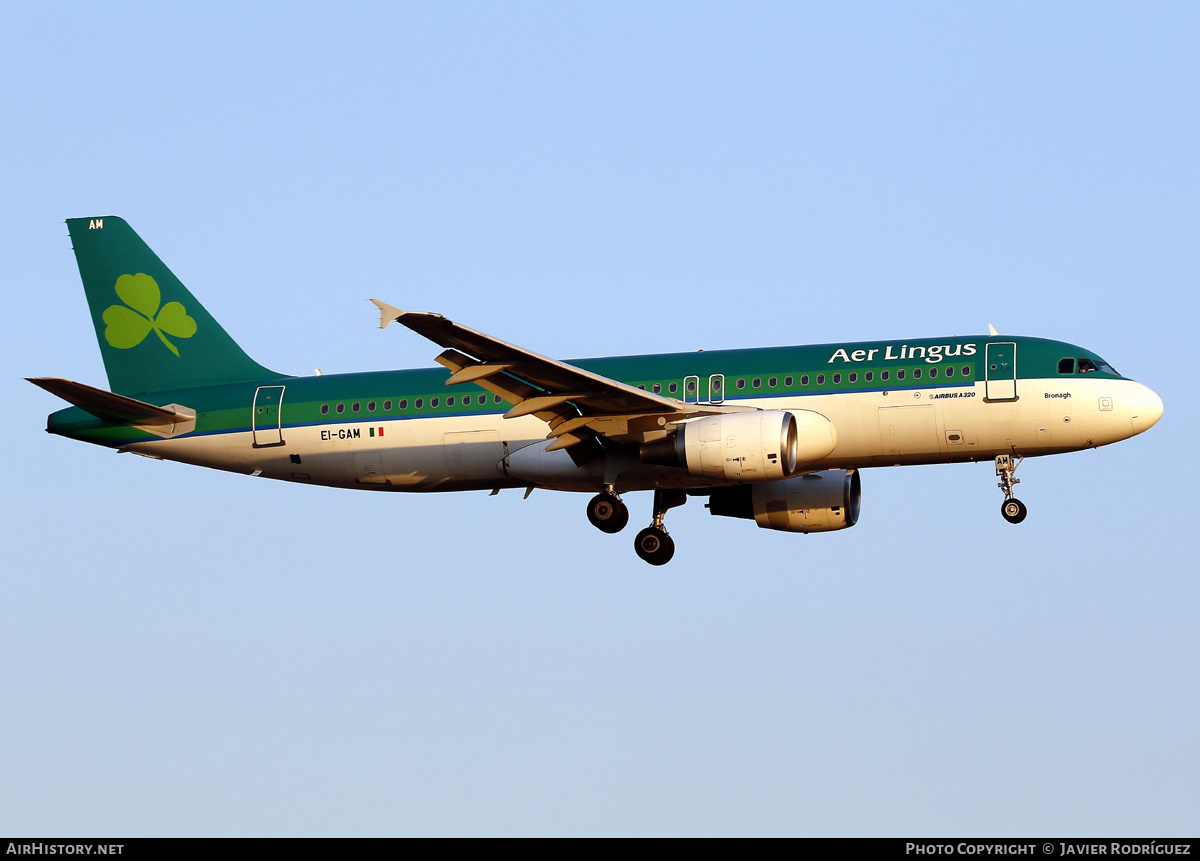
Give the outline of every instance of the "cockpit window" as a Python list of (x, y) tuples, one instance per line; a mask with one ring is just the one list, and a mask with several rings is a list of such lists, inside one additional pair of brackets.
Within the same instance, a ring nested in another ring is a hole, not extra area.
[(1059, 363), (1059, 374), (1072, 374), (1071, 365), (1075, 365), (1074, 373), (1086, 374), (1099, 372), (1116, 376), (1120, 376), (1111, 365), (1101, 359), (1080, 357), (1076, 359), (1062, 359)]
[(1078, 358), (1078, 363), (1077, 372), (1082, 374), (1100, 372), (1116, 376), (1120, 376), (1109, 364), (1101, 359)]

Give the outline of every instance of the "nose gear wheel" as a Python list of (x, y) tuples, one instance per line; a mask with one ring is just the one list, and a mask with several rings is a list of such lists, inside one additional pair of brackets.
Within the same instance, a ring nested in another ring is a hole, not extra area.
[(1022, 522), (1027, 517), (1027, 508), (1025, 504), (1014, 497), (1004, 501), (1002, 504), (1002, 516), (1009, 522), (1015, 524)]
[(1017, 455), (1002, 455), (995, 458), (996, 474), (1000, 479), (998, 486), (1005, 494), (1005, 499), (1001, 508), (1002, 516), (1010, 523), (1016, 524), (1020, 523), (1026, 518), (1028, 511), (1027, 506), (1013, 496), (1013, 487), (1021, 481), (1015, 477), (1015, 472), (1024, 457)]

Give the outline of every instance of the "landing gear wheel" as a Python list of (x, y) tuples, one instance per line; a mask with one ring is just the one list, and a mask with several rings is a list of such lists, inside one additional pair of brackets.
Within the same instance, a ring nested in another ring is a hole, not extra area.
[(628, 509), (624, 503), (615, 496), (607, 493), (601, 493), (591, 499), (587, 507), (587, 516), (592, 525), (605, 533), (614, 534), (622, 530), (627, 524), (629, 517)]
[(635, 551), (640, 558), (652, 565), (660, 566), (670, 561), (675, 551), (674, 542), (666, 532), (660, 528), (652, 526), (639, 531), (635, 540)]
[(1009, 522), (1015, 524), (1021, 523), (1027, 517), (1027, 508), (1025, 504), (1014, 497), (1005, 500), (1002, 505), (1002, 516)]

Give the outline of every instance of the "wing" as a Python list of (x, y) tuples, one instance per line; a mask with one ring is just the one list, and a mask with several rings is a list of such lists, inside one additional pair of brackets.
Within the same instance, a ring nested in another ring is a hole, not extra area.
[(505, 418), (533, 415), (550, 425), (548, 452), (603, 438), (620, 443), (641, 443), (666, 436), (668, 425), (701, 416), (748, 411), (749, 407), (689, 403), (656, 394), (541, 355), (461, 325), (434, 313), (406, 312), (378, 300), (371, 300), (381, 311), (380, 329), (395, 321), (447, 349), (435, 359), (452, 372), (447, 385), (473, 383), (513, 404)]

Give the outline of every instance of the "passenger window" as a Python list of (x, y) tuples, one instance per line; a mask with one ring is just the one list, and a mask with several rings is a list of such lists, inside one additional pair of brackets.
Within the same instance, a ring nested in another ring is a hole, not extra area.
[(899, 369), (896, 376), (898, 380), (903, 380), (905, 377), (905, 370)]
[(416, 409), (423, 409), (423, 398), (417, 398), (414, 405)]
[(430, 404), (431, 408), (437, 408), (439, 405), (439, 398), (435, 397), (430, 399)]
[(1063, 358), (1058, 364), (1058, 374), (1074, 374), (1074, 358)]
[(736, 389), (744, 389), (745, 385), (745, 379), (738, 379), (736, 382)]
[(864, 375), (864, 380), (867, 382), (871, 382), (873, 379), (873, 372), (867, 371)]
[(954, 374), (954, 370), (953, 366), (948, 366), (945, 370), (945, 375), (948, 377), (952, 377)]
[(881, 381), (887, 381), (890, 376), (890, 372), (887, 370), (883, 370), (881, 373)]
[(374, 412), (376, 408), (376, 402), (372, 401), (367, 404), (367, 412)]
[(776, 377), (771, 377), (768, 381), (768, 386), (773, 388), (777, 386), (777, 382), (778, 382)]
[(502, 400), (501, 396), (495, 394), (494, 399), (495, 404), (501, 404)]
[(668, 387), (669, 392), (673, 394), (676, 393), (678, 388), (677, 383), (671, 382)]
[(919, 368), (913, 370), (913, 375), (914, 379), (919, 379), (922, 375), (922, 370)]
[(385, 400), (383, 407), (384, 411), (390, 411), (392, 406), (391, 400)]
[(851, 372), (848, 376), (848, 381), (851, 383), (855, 383), (857, 380), (857, 373)]
[(636, 387), (640, 390), (646, 391), (645, 390), (646, 388), (644, 384), (640, 384)]
[(329, 411), (329, 404), (323, 404), (320, 409), (321, 415), (327, 415)]
[(761, 387), (761, 378), (754, 378), (752, 381), (752, 387), (756, 389)]
[(653, 393), (657, 394), (661, 392), (661, 384), (653, 384), (652, 389)]
[(1086, 358), (1078, 358), (1078, 373), (1092, 373), (1097, 371), (1098, 369), (1092, 361)]
[(801, 380), (801, 386), (808, 386), (809, 382), (809, 375), (802, 375)]
[(929, 375), (932, 379), (932, 377), (937, 377), (938, 373), (938, 369), (935, 367), (929, 369)]
[(962, 376), (970, 376), (970, 366), (962, 366), (961, 371)]
[(793, 384), (793, 376), (786, 376), (783, 384), (787, 387), (791, 387)]
[(825, 382), (825, 374), (818, 374), (816, 378), (816, 385), (823, 385)]
[(345, 410), (345, 405), (342, 403), (337, 404), (335, 409), (338, 414), (342, 414)]
[(696, 394), (697, 381), (694, 379), (688, 379), (686, 382), (686, 390), (688, 394)]
[(454, 406), (455, 400), (454, 396), (449, 396), (446, 402), (448, 407), (449, 406)]
[(403, 399), (398, 402), (398, 407), (401, 411), (407, 409), (408, 404), (406, 399)]

